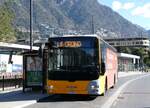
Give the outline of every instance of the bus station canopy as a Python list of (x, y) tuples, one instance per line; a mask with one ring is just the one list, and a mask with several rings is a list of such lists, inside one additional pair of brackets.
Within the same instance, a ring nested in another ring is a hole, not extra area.
[(122, 53), (118, 53), (118, 57), (126, 58), (139, 59), (140, 59), (140, 56), (130, 54)]
[[(10, 52), (8, 51), (19, 51), (26, 50), (30, 50), (30, 46), (28, 45), (23, 45), (19, 44), (9, 43), (0, 42), (0, 52), (6, 51)], [(39, 47), (35, 46), (32, 46), (32, 50), (39, 50)]]

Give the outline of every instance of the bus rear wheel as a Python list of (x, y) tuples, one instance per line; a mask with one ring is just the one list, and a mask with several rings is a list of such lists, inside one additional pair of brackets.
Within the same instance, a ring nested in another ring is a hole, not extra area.
[(113, 84), (111, 88), (114, 88), (116, 82), (116, 78), (114, 74), (114, 80)]

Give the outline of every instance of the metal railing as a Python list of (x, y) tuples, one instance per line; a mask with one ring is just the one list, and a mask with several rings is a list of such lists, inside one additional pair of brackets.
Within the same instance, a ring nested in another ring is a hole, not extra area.
[(4, 76), (0, 76), (0, 91), (3, 91), (7, 89), (8, 90), (9, 89), (22, 87), (22, 75), (16, 75), (8, 76), (2, 75)]

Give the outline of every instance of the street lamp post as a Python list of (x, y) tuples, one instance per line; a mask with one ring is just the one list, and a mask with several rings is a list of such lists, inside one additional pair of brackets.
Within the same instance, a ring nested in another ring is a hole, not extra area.
[(32, 51), (32, 0), (30, 0), (30, 51)]

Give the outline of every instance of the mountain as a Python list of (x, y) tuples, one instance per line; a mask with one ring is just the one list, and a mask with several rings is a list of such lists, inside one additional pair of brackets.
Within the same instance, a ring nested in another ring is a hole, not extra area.
[[(145, 29), (137, 25), (133, 24), (115, 12), (110, 8), (101, 4), (96, 0), (33, 0), (32, 4), (33, 8), (33, 27), (34, 31), (36, 29), (41, 30), (41, 25), (46, 25), (51, 28), (67, 29), (79, 31), (83, 31), (87, 33), (90, 33), (92, 28), (92, 23), (93, 21), (95, 27), (95, 31), (100, 30), (102, 28), (112, 32), (114, 32), (119, 36), (128, 37), (139, 36), (141, 33), (145, 35), (146, 32)], [(11, 3), (10, 7), (15, 13), (16, 18), (15, 16), (14, 26), (17, 27), (23, 27), (27, 29), (29, 29), (29, 1), (31, 0), (12, 0)], [(0, 3), (1, 5), (4, 0), (1, 0)]]

